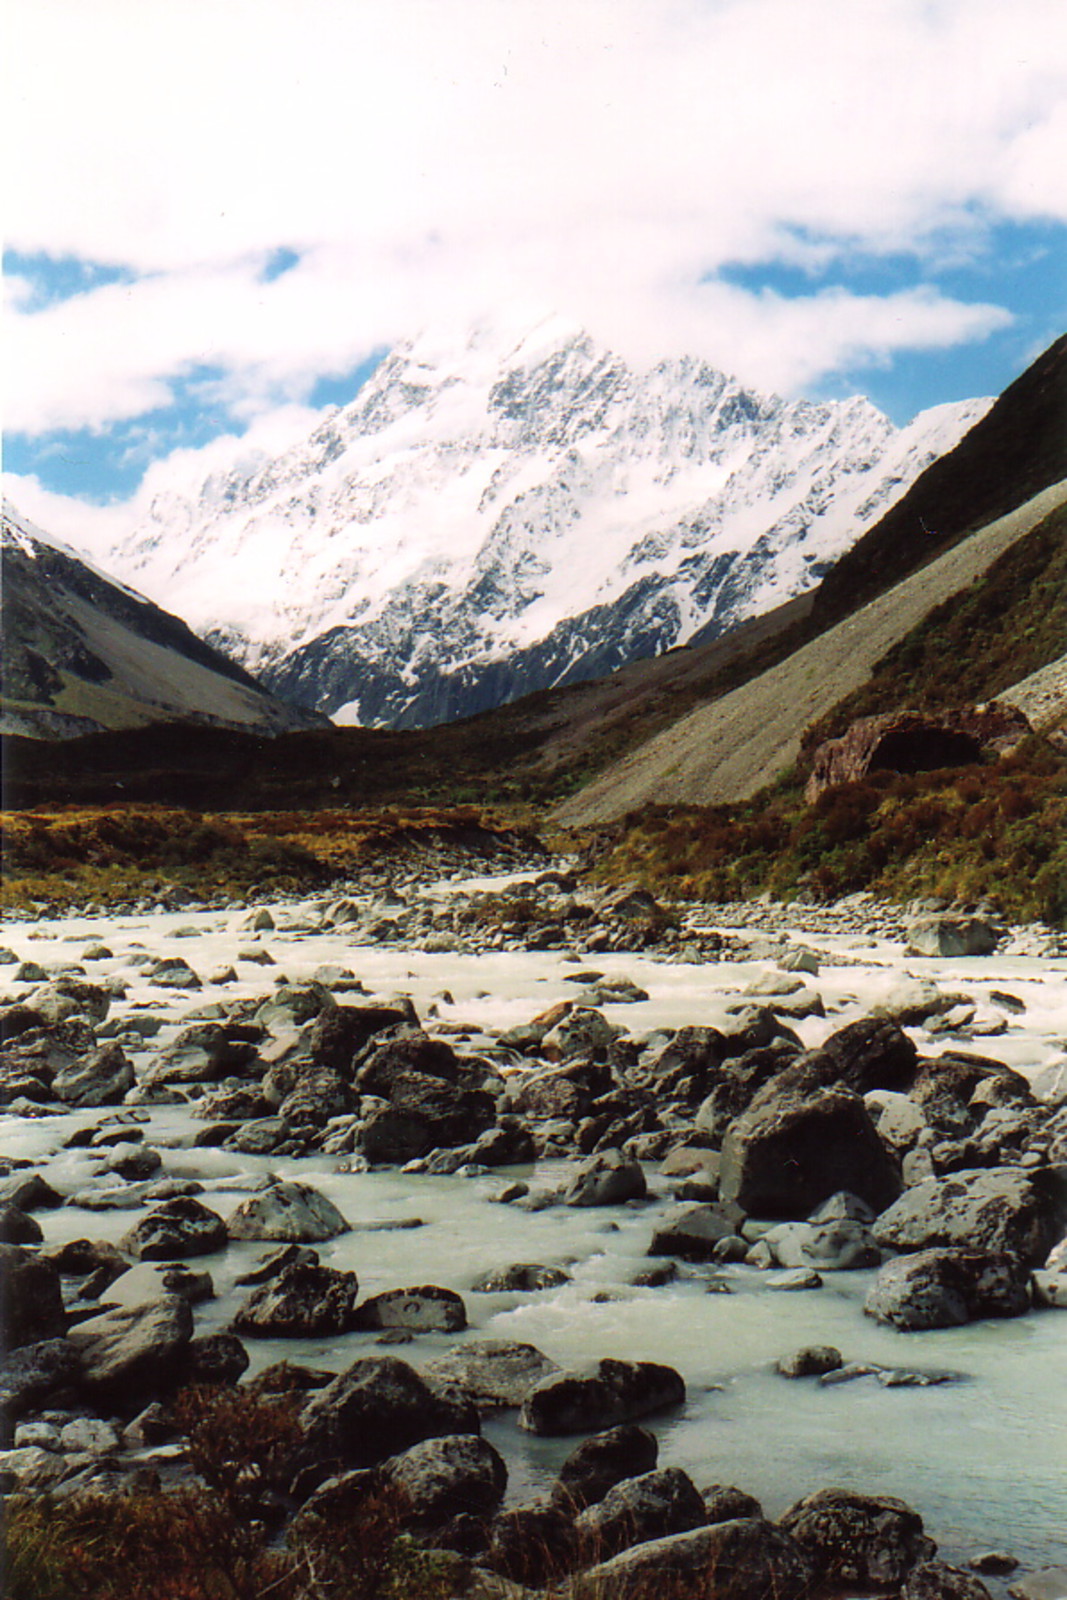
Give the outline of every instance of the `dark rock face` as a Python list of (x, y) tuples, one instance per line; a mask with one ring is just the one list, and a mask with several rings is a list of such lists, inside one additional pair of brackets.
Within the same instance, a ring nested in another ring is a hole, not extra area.
[(59, 1071), (51, 1084), (54, 1097), (76, 1108), (120, 1104), (125, 1094), (136, 1085), (134, 1069), (118, 1043), (110, 1043), (90, 1052)]
[(701, 1262), (715, 1259), (715, 1248), (722, 1239), (736, 1235), (744, 1218), (742, 1207), (732, 1204), (693, 1204), (680, 1207), (668, 1213), (654, 1233), (649, 1249), (649, 1255), (670, 1255), (689, 1262)]
[(739, 1519), (762, 1518), (763, 1514), (761, 1505), (755, 1497), (731, 1485), (712, 1485), (704, 1487), (702, 1494), (706, 1515), (706, 1521), (710, 1524)]
[(874, 1224), (873, 1233), (877, 1243), (896, 1250), (919, 1250), (934, 1246), (971, 1246), (994, 1252), (1012, 1251), (1030, 1265), (1040, 1265), (1064, 1230), (1063, 1202), (1053, 1183), (1015, 1167), (991, 1167), (930, 1179), (905, 1192)]
[(612, 1487), (603, 1499), (586, 1510), (577, 1518), (576, 1525), (581, 1548), (594, 1561), (603, 1561), (636, 1544), (688, 1531), (707, 1524), (703, 1499), (688, 1475), (681, 1468), (668, 1468), (629, 1478)]
[(901, 1600), (991, 1600), (990, 1591), (976, 1574), (938, 1560), (929, 1560), (921, 1563), (912, 1569), (901, 1591)]
[(45, 1339), (13, 1349), (0, 1364), (0, 1437), (4, 1437), (5, 1429), (30, 1411), (45, 1404), (60, 1393), (73, 1389), (80, 1375), (81, 1367), (75, 1346), (63, 1337)]
[(571, 1588), (572, 1600), (645, 1600), (706, 1600), (712, 1593), (716, 1600), (801, 1600), (812, 1584), (812, 1566), (806, 1553), (786, 1531), (758, 1517), (730, 1520), (641, 1544), (576, 1576)]
[(373, 1466), (427, 1438), (459, 1433), (480, 1434), (478, 1414), (474, 1405), (435, 1393), (410, 1365), (393, 1357), (368, 1357), (356, 1361), (307, 1404), (300, 1416), (310, 1460), (321, 1461), (335, 1457), (353, 1466)]
[(181, 1197), (165, 1202), (140, 1219), (121, 1241), (121, 1248), (142, 1260), (177, 1260), (213, 1252), (225, 1248), (229, 1237), (226, 1224), (218, 1215), (192, 1197)]
[(558, 1580), (577, 1563), (577, 1538), (572, 1517), (560, 1506), (542, 1501), (502, 1512), (493, 1520), (485, 1563), (494, 1571), (520, 1585), (540, 1589)]
[(538, 1263), (520, 1263), (506, 1267), (493, 1269), (479, 1277), (472, 1286), (473, 1291), (480, 1293), (490, 1293), (516, 1291), (533, 1292), (560, 1286), (570, 1281), (570, 1275), (562, 1269)]
[(67, 1319), (63, 1307), (60, 1275), (52, 1264), (12, 1244), (0, 1245), (0, 1349), (7, 1351), (42, 1340), (49, 1340), (64, 1333)]
[(153, 1398), (168, 1389), (181, 1369), (180, 1357), (193, 1339), (193, 1312), (186, 1298), (168, 1295), (132, 1308), (120, 1307), (76, 1326), (69, 1337), (80, 1355), (83, 1387), (93, 1396), (124, 1407)]
[(504, 1461), (492, 1444), (476, 1435), (465, 1433), (429, 1438), (384, 1462), (380, 1469), (384, 1478), (398, 1489), (411, 1507), (416, 1527), (435, 1529), (457, 1515), (465, 1514), (489, 1520), (501, 1506), (507, 1482), (507, 1470)]
[(406, 1012), (395, 1007), (338, 1005), (321, 1013), (310, 1026), (307, 1040), (310, 1056), (315, 1065), (331, 1069), (346, 1077), (351, 1075), (354, 1059), (375, 1035), (387, 1029), (402, 1026), (408, 1020)]
[(581, 1164), (564, 1191), (564, 1203), (570, 1206), (585, 1207), (614, 1205), (645, 1197), (647, 1188), (644, 1172), (639, 1162), (623, 1155), (618, 1150), (608, 1150), (592, 1157)]
[(357, 1275), (310, 1263), (294, 1262), (282, 1268), (281, 1272), (254, 1290), (237, 1311), (232, 1324), (236, 1330), (259, 1337), (317, 1337), (348, 1332), (356, 1325)]
[(564, 1373), (546, 1380), (529, 1395), (520, 1410), (519, 1426), (536, 1434), (555, 1435), (592, 1431), (631, 1420), (685, 1401), (685, 1382), (673, 1368), (656, 1363), (602, 1359), (590, 1374)]
[(924, 1534), (921, 1516), (903, 1502), (890, 1496), (867, 1496), (840, 1489), (825, 1489), (805, 1497), (786, 1512), (778, 1525), (804, 1549), (818, 1578), (827, 1582), (892, 1587), (902, 1582), (913, 1567), (935, 1555), (936, 1545)]
[(655, 1435), (648, 1430), (632, 1424), (625, 1424), (586, 1439), (566, 1458), (552, 1491), (552, 1501), (578, 1511), (598, 1502), (613, 1488), (624, 1480), (652, 1472), (658, 1461), (658, 1442)]
[(972, 764), (987, 750), (1001, 755), (1014, 747), (1032, 731), (1025, 715), (1012, 706), (997, 704), (932, 714), (903, 710), (857, 719), (842, 737), (826, 741), (814, 751), (811, 775), (804, 796), (812, 804), (827, 790), (840, 784), (859, 781), (871, 771), (915, 772)]
[(495, 1121), (496, 1104), (492, 1095), (480, 1089), (466, 1089), (445, 1079), (420, 1072), (399, 1069), (391, 1079), (388, 1107), (370, 1117), (360, 1131), (360, 1148), (368, 1160), (376, 1162), (402, 1162), (419, 1157), (437, 1148), (468, 1145)]
[(391, 1099), (398, 1080), (410, 1074), (455, 1083), (460, 1075), (455, 1053), (446, 1041), (433, 1038), (421, 1031), (412, 1031), (384, 1042), (375, 1049), (358, 1069), (355, 1082), (360, 1091)]
[(1020, 1316), (1030, 1309), (1029, 1271), (1015, 1254), (969, 1249), (936, 1248), (897, 1258), (882, 1267), (869, 1291), (863, 1308), (869, 1316), (907, 1331), (959, 1325), (983, 1317)]
[(837, 1190), (846, 1189), (868, 1202), (879, 1213), (900, 1194), (901, 1182), (893, 1160), (880, 1141), (862, 1099), (846, 1091), (827, 1089), (807, 1095), (791, 1094), (771, 1095), (732, 1124), (723, 1143), (720, 1199), (735, 1202), (750, 1215), (801, 1219)]

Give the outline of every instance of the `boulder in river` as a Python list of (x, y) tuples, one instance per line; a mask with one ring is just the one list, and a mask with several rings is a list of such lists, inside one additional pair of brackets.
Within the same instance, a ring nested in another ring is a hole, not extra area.
[(872, 1229), (876, 1242), (894, 1250), (919, 1250), (934, 1246), (972, 1246), (995, 1252), (1012, 1251), (1031, 1265), (1040, 1265), (1064, 1230), (1064, 1196), (1058, 1192), (1053, 1173), (1029, 1172), (1019, 1167), (1003, 1166), (960, 1171), (944, 1177), (931, 1178), (909, 1189), (877, 1219)]
[(532, 1345), (506, 1340), (474, 1340), (458, 1346), (453, 1350), (430, 1361), (423, 1369), (423, 1376), (434, 1386), (458, 1391), (483, 1412), (521, 1405), (528, 1395), (543, 1379), (560, 1370), (557, 1364)]
[(119, 1104), (136, 1082), (133, 1067), (119, 1044), (112, 1041), (76, 1059), (57, 1073), (52, 1083), (52, 1091), (55, 1098), (76, 1108), (92, 1107)]
[(647, 1186), (643, 1170), (639, 1162), (617, 1150), (605, 1150), (582, 1162), (566, 1186), (563, 1196), (565, 1204), (576, 1207), (587, 1207), (617, 1205), (636, 1199), (644, 1199), (647, 1193)]
[(193, 1314), (188, 1300), (178, 1295), (167, 1295), (134, 1307), (120, 1307), (77, 1325), (68, 1336), (79, 1354), (81, 1365), (80, 1385), (94, 1398), (130, 1410), (167, 1388), (180, 1369), (180, 1358), (193, 1336)]
[(395, 1289), (383, 1292), (365, 1301), (356, 1311), (354, 1326), (363, 1329), (401, 1329), (413, 1332), (457, 1332), (467, 1327), (466, 1309), (462, 1297), (454, 1290), (429, 1285), (420, 1287)]
[(409, 1364), (394, 1357), (365, 1357), (357, 1360), (307, 1403), (299, 1417), (310, 1461), (321, 1462), (336, 1458), (352, 1466), (373, 1466), (427, 1438), (459, 1433), (481, 1433), (477, 1410), (471, 1403), (435, 1392)]
[(864, 1304), (864, 1312), (881, 1322), (888, 1323), (905, 1331), (961, 1325), (982, 1317), (1010, 1317), (1024, 1314), (1030, 1307), (1029, 1271), (1019, 1258), (1011, 1253), (962, 1248), (935, 1248), (896, 1258), (883, 1266), (872, 1284)]
[(677, 1467), (656, 1470), (620, 1481), (599, 1501), (582, 1512), (575, 1523), (584, 1557), (590, 1561), (603, 1561), (631, 1546), (703, 1526), (707, 1520), (703, 1498), (687, 1473)]
[(793, 1505), (781, 1518), (778, 1525), (800, 1545), (811, 1562), (818, 1579), (837, 1586), (846, 1585), (896, 1587), (916, 1565), (936, 1554), (936, 1544), (925, 1535), (921, 1515), (896, 1497), (867, 1495), (840, 1488), (829, 1488), (810, 1494)]
[(51, 1263), (14, 1244), (0, 1245), (0, 1349), (6, 1351), (64, 1334), (66, 1326), (59, 1271)]
[(579, 1512), (601, 1500), (618, 1482), (654, 1471), (658, 1460), (658, 1441), (652, 1431), (633, 1424), (623, 1424), (584, 1439), (565, 1459), (551, 1493), (552, 1500)]
[(219, 1216), (193, 1197), (179, 1197), (164, 1202), (139, 1219), (121, 1240), (121, 1248), (144, 1261), (177, 1260), (214, 1252), (225, 1248), (229, 1237), (226, 1223)]
[(227, 1223), (230, 1239), (273, 1240), (300, 1243), (318, 1243), (348, 1231), (351, 1227), (331, 1200), (311, 1186), (297, 1181), (287, 1181), (274, 1184), (240, 1203)]
[(526, 1399), (519, 1414), (519, 1427), (536, 1434), (553, 1435), (596, 1431), (683, 1403), (686, 1395), (684, 1380), (674, 1368), (658, 1363), (621, 1361), (605, 1357), (587, 1372), (565, 1372), (544, 1380)]
[(254, 1289), (235, 1314), (232, 1326), (239, 1332), (258, 1337), (282, 1337), (315, 1338), (348, 1332), (356, 1326), (357, 1275), (312, 1263), (295, 1261), (285, 1266), (278, 1274)]
[(720, 1199), (737, 1203), (747, 1213), (763, 1217), (801, 1218), (839, 1189), (847, 1189), (868, 1202), (877, 1213), (893, 1202), (901, 1192), (901, 1180), (894, 1162), (879, 1139), (862, 1098), (841, 1089), (824, 1089), (805, 1094), (786, 1091), (769, 1096), (731, 1124), (723, 1144)]
[(639, 1544), (575, 1576), (569, 1591), (569, 1600), (663, 1600), (665, 1594), (676, 1600), (754, 1600), (802, 1600), (811, 1587), (812, 1567), (803, 1549), (782, 1529), (762, 1518), (733, 1519)]

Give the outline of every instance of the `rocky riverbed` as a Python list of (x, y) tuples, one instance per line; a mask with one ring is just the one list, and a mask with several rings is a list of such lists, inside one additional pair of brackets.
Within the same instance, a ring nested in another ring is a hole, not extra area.
[(8, 1425), (0, 1466), (9, 1489), (66, 1497), (188, 1471), (167, 1407), (190, 1382), (248, 1383), (283, 1360), (301, 1373), (301, 1455), (279, 1499), (290, 1519), (330, 1474), (382, 1474), (406, 1491), (417, 1538), (457, 1552), (456, 1593), (569, 1582), (576, 1593), (631, 1594), (727, 1560), (745, 1577), (735, 1593), (874, 1592), (975, 1596), (1006, 1582), (1024, 1597), (1063, 1593), (1062, 1479), (1067, 1453), (1061, 1312), (1067, 1293), (1067, 941), (926, 905), (907, 914), (860, 897), (833, 907), (663, 907), (641, 892), (590, 890), (567, 869), (535, 866), (524, 877), (435, 879), (384, 867), (329, 899), (235, 907), (139, 904), (107, 915), (9, 922), (0, 968), (5, 1045), (0, 1070), (7, 1353), (0, 1378)]

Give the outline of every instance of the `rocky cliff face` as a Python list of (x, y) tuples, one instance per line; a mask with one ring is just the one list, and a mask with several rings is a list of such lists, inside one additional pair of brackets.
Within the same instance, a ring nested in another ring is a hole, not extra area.
[(192, 634), (186, 624), (98, 571), (6, 505), (0, 535), (3, 575), (3, 691), (0, 720), (4, 732), (51, 740), (175, 719), (272, 734), (320, 725), (322, 717), (284, 704), (257, 684), (246, 671)]
[(755, 394), (697, 360), (668, 361), (639, 372), (574, 329), (553, 320), (515, 337), (483, 327), (455, 348), (421, 340), (391, 353), (352, 404), (333, 413), (287, 453), (207, 480), (196, 496), (158, 498), (147, 521), (110, 556), (115, 568), (284, 693), (348, 722), (418, 726), (471, 714), (532, 690), (596, 676), (635, 658), (711, 637), (815, 585), (831, 562), (984, 413), (989, 401), (937, 408), (899, 432), (863, 398), (818, 405)]

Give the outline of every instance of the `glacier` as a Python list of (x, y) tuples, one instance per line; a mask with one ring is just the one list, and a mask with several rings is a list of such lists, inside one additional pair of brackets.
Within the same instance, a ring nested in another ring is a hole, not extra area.
[(110, 566), (284, 696), (345, 721), (410, 728), (469, 715), (529, 692), (603, 674), (632, 659), (708, 639), (813, 587), (830, 564), (990, 408), (990, 398), (939, 406), (899, 430), (864, 397), (820, 403), (762, 395), (692, 357), (636, 369), (565, 320), (553, 316), (520, 332), (484, 323), (452, 342), (425, 335), (391, 351), (349, 406), (331, 409), (296, 446), (207, 477), (196, 492), (157, 494), (146, 517), (107, 554)]

